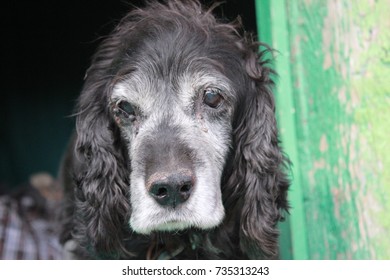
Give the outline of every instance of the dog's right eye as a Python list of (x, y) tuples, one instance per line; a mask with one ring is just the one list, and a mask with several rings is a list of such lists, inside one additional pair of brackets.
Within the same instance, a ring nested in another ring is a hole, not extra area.
[(134, 108), (129, 102), (125, 101), (121, 101), (117, 103), (118, 113), (121, 113), (123, 115), (127, 118), (134, 117), (135, 115), (135, 110)]
[(221, 94), (219, 89), (209, 88), (207, 88), (204, 92), (203, 102), (207, 105), (212, 108), (218, 108), (219, 106), (222, 102), (224, 100)]

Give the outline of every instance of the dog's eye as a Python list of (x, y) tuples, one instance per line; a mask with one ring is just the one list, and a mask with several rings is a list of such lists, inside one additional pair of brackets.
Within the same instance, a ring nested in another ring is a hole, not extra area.
[(117, 103), (118, 110), (118, 114), (120, 112), (122, 114), (127, 118), (134, 116), (135, 116), (135, 110), (133, 106), (128, 102), (124, 101), (121, 101)]
[(204, 90), (204, 95), (203, 102), (207, 105), (212, 108), (217, 108), (222, 102), (224, 100), (221, 94), (220, 95), (220, 90), (216, 89), (209, 88)]

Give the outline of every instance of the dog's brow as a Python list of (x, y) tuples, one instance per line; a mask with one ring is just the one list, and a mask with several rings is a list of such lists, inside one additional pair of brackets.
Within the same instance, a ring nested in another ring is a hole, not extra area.
[(123, 82), (118, 82), (113, 88), (112, 93), (110, 97), (110, 103), (116, 102), (118, 100), (125, 100), (130, 101), (129, 98), (129, 96), (127, 88)]
[(122, 79), (115, 85), (112, 93), (111, 100), (124, 99), (141, 107), (147, 106), (143, 103), (150, 102), (157, 91), (161, 91), (163, 87), (169, 89), (173, 92), (178, 93), (179, 100), (186, 104), (198, 93), (198, 91), (207, 87), (216, 87), (222, 90), (228, 99), (234, 101), (235, 93), (230, 80), (218, 71), (204, 68), (197, 71), (190, 71), (188, 70), (171, 80), (167, 78), (166, 80), (156, 79), (150, 79), (150, 76), (139, 72), (138, 73), (134, 73), (126, 79)]

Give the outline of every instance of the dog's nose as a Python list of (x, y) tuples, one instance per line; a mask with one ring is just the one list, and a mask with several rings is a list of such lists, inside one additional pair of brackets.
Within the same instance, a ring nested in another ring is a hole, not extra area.
[(150, 195), (162, 206), (169, 206), (174, 208), (188, 200), (190, 196), (194, 186), (194, 180), (192, 175), (180, 173), (177, 173), (154, 180), (151, 184), (149, 191)]

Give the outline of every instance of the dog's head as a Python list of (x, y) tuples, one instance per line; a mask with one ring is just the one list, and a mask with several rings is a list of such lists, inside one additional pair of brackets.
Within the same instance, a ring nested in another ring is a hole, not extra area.
[[(260, 59), (258, 45), (247, 36), (241, 36), (235, 25), (218, 23), (210, 11), (206, 11), (195, 1), (171, 1), (167, 4), (152, 4), (148, 8), (135, 10), (126, 16), (114, 31), (100, 46), (89, 69), (78, 107), (76, 153), (80, 161), (86, 166), (78, 176), (80, 206), (86, 228), (84, 234), (93, 239), (93, 246), (108, 251), (122, 246), (118, 240), (126, 239), (122, 229), (127, 222), (133, 231), (143, 234), (159, 231), (175, 231), (192, 228), (208, 230), (218, 227), (233, 216), (239, 220), (242, 250), (249, 251), (251, 247), (269, 254), (275, 253), (277, 232), (275, 226), (280, 217), (279, 209), (286, 207), (285, 194), (287, 182), (281, 169), (284, 160), (278, 145), (273, 99), (270, 90), (269, 68)], [(241, 211), (233, 215), (232, 211)]]

